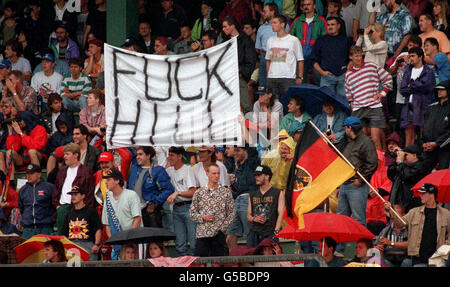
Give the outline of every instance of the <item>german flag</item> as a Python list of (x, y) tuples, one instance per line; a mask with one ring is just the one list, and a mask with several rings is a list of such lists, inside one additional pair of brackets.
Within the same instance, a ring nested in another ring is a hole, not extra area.
[(339, 156), (333, 148), (329, 146), (325, 139), (320, 136), (310, 121), (306, 125), (302, 135), (301, 140), (297, 146), (288, 179), (288, 184), (286, 190), (286, 213), (285, 220), (291, 225), (300, 229), (304, 228), (303, 215), (312, 210), (328, 197), (337, 187), (350, 178), (355, 175), (354, 169), (343, 159)]

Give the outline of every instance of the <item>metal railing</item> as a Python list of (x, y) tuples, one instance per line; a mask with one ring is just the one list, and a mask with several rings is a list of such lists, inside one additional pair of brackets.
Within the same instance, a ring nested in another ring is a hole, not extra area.
[[(205, 264), (207, 267), (214, 263), (219, 264), (232, 264), (243, 263), (266, 262), (294, 261), (307, 260), (313, 260), (318, 261), (320, 267), (326, 267), (328, 266), (324, 259), (319, 254), (292, 254), (270, 255), (233, 256), (215, 257), (201, 257), (196, 259), (192, 264)], [(119, 260), (76, 262), (49, 263), (27, 264), (12, 264), (0, 265), (0, 267), (75, 267), (141, 267), (146, 266), (150, 267), (154, 265), (149, 260), (143, 259), (145, 260)]]

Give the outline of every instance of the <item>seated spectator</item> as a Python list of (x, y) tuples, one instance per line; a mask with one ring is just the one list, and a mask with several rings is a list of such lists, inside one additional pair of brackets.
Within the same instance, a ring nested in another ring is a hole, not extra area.
[(387, 150), (385, 153), (385, 166), (388, 166), (397, 159), (397, 155), (396, 151), (401, 149), (402, 147), (401, 141), (399, 135), (395, 132), (393, 132), (386, 140)]
[(419, 26), (422, 33), (418, 35), (422, 40), (423, 45), (427, 38), (434, 38), (438, 41), (439, 47), (439, 52), (442, 52), (447, 55), (448, 58), (450, 58), (450, 43), (445, 33), (442, 32), (435, 29), (434, 24), (434, 16), (427, 14), (421, 14), (419, 20)]
[(58, 131), (56, 124), (56, 121), (59, 116), (64, 114), (65, 119), (66, 123), (70, 129), (73, 125), (73, 119), (71, 114), (67, 111), (62, 103), (63, 100), (60, 95), (56, 93), (49, 94), (47, 105), (47, 109), (41, 116), (40, 120), (40, 124), (46, 128), (47, 134), (49, 138)]
[(69, 59), (81, 57), (77, 43), (70, 38), (69, 37), (69, 33), (66, 25), (59, 23), (55, 29), (56, 37), (55, 41), (52, 42), (50, 46), (53, 50), (55, 57), (61, 60), (65, 60), (67, 62)]
[(104, 97), (103, 92), (99, 89), (91, 89), (87, 94), (87, 106), (79, 112), (79, 117), (80, 123), (86, 126), (91, 136), (97, 136), (103, 137), (104, 132), (102, 132), (101, 128), (106, 128), (105, 110), (104, 103)]
[(388, 177), (393, 183), (390, 195), (390, 201), (393, 205), (398, 203), (403, 205), (406, 213), (413, 208), (421, 205), (418, 197), (414, 197), (413, 192), (411, 189), (418, 181), (428, 174), (428, 172), (425, 168), (423, 160), (419, 155), (419, 147), (414, 144), (405, 147), (402, 151), (399, 147), (396, 150), (397, 156), (396, 161), (391, 163), (388, 169)]
[(323, 112), (314, 117), (313, 122), (321, 131), (321, 132), (325, 133), (329, 140), (335, 144), (340, 143), (344, 140), (345, 132), (344, 122), (346, 117), (347, 117), (345, 113), (340, 110), (336, 108), (336, 104), (333, 100), (329, 100), (323, 103)]
[(258, 100), (254, 103), (253, 108), (253, 116), (252, 121), (258, 124), (260, 128), (266, 128), (271, 130), (267, 133), (272, 139), (279, 131), (275, 128), (281, 123), (283, 116), (283, 105), (279, 101), (272, 93), (272, 88), (265, 88), (264, 86), (260, 86), (256, 92), (257, 95), (259, 95)]
[(132, 243), (127, 243), (122, 245), (122, 248), (120, 252), (119, 259), (122, 260), (137, 260), (138, 258), (138, 247), (136, 244)]
[(201, 40), (204, 33), (212, 29), (215, 22), (217, 26), (218, 24), (218, 20), (214, 17), (213, 16), (213, 9), (211, 5), (210, 1), (206, 0), (201, 2), (201, 17), (195, 20), (194, 26), (193, 26), (192, 30), (192, 34), (191, 38), (195, 41), (199, 41)]
[(294, 132), (300, 128), (303, 128), (308, 121), (313, 119), (305, 110), (305, 103), (303, 99), (298, 96), (291, 96), (288, 106), (288, 115), (284, 116), (281, 123), (279, 127), (279, 131), (285, 129), (292, 138)]
[(55, 122), (56, 131), (52, 133), (51, 137), (49, 139), (48, 144), (44, 152), (49, 156), (54, 152), (56, 148), (61, 147), (69, 143), (73, 142), (72, 131), (72, 125), (70, 117), (67, 113), (61, 113), (57, 118)]
[[(66, 60), (61, 60), (55, 57), (54, 64), (55, 62), (54, 71), (60, 74), (64, 77), (65, 76), (70, 75), (70, 68)], [(34, 68), (32, 76), (42, 71), (43, 71), (42, 62), (40, 61), (38, 65)], [(44, 50), (44, 55), (48, 53), (53, 53), (53, 51), (49, 48), (48, 48)]]
[(365, 56), (364, 61), (369, 62), (373, 62), (379, 66), (379, 67), (384, 68), (387, 56), (388, 50), (388, 46), (385, 40), (384, 42), (385, 34), (385, 30), (383, 26), (378, 23), (370, 25), (364, 29), (364, 34), (360, 34), (357, 43), (356, 41), (356, 46), (362, 46)]
[(3, 90), (7, 90), (6, 82), (9, 72), (11, 72), (11, 64), (10, 60), (6, 59), (4, 59), (0, 61), (0, 91), (3, 92)]
[(40, 108), (42, 112), (46, 110), (46, 106), (48, 98), (51, 93), (58, 93), (61, 88), (61, 83), (63, 79), (63, 76), (54, 70), (55, 64), (55, 58), (53, 54), (47, 52), (42, 58), (42, 71), (34, 74), (31, 80), (31, 87), (39, 94), (41, 102)]
[(413, 144), (415, 140), (415, 131), (416, 127), (423, 127), (424, 113), (427, 106), (433, 102), (433, 91), (435, 84), (435, 79), (433, 71), (426, 65), (424, 65), (424, 51), (420, 48), (411, 48), (408, 53), (410, 64), (405, 68), (401, 85), (400, 92), (405, 98), (405, 105), (403, 103), (400, 120), (400, 127), (405, 130), (405, 145), (407, 146)]
[(10, 1), (5, 4), (4, 9), (4, 13), (2, 21), (0, 26), (1, 34), (3, 41), (6, 42), (10, 40), (15, 38), (16, 34), (15, 33), (15, 28), (17, 24), (16, 20), (17, 8), (17, 3), (13, 1)]
[(295, 147), (295, 143), (291, 137), (287, 137), (289, 138), (280, 141), (277, 148), (278, 152), (274, 157), (270, 156), (274, 153), (271, 152), (262, 158), (261, 165), (265, 165), (269, 167), (273, 174), (270, 184), (275, 188), (282, 190), (286, 190), (287, 180), (294, 153)]
[(145, 254), (145, 259), (156, 258), (163, 256), (163, 257), (167, 257), (169, 256), (167, 251), (165, 247), (163, 242), (149, 242), (147, 245), (146, 256)]
[(64, 78), (61, 84), (61, 94), (63, 97), (63, 104), (69, 111), (74, 112), (78, 112), (85, 108), (87, 104), (87, 95), (88, 91), (92, 89), (92, 82), (88, 76), (81, 72), (83, 68), (83, 63), (81, 58), (73, 58), (68, 60), (71, 74), (64, 77)]
[(92, 81), (92, 86), (95, 87), (98, 78), (100, 73), (104, 71), (104, 65), (103, 46), (103, 42), (99, 39), (96, 38), (89, 41), (89, 47), (87, 55), (88, 57), (84, 63), (84, 68), (82, 72), (90, 77)]
[(12, 71), (16, 70), (21, 71), (24, 76), (24, 80), (29, 83), (31, 79), (31, 66), (29, 61), (21, 56), (22, 50), (21, 51), (21, 46), (19, 42), (13, 39), (11, 39), (5, 43), (5, 52), (4, 50), (5, 57), (11, 61), (11, 69)]
[(373, 248), (374, 246), (372, 240), (373, 239), (362, 238), (357, 241), (355, 258), (351, 262), (365, 263), (369, 258), (367, 254), (369, 249)]
[[(367, 229), (375, 235), (378, 235), (381, 231), (387, 224), (387, 220), (384, 205), (384, 201), (389, 199), (389, 195), (388, 191), (387, 191), (382, 188), (378, 188), (378, 193), (384, 198), (382, 199), (370, 188), (366, 208), (366, 219)], [(385, 168), (382, 164), (381, 166), (382, 170), (381, 171), (382, 173)], [(372, 178), (373, 179), (380, 170), (377, 171)]]
[(434, 1), (433, 11), (433, 15), (435, 18), (435, 29), (445, 33), (448, 38), (450, 35), (450, 29), (448, 24), (450, 23), (449, 17), (447, 14), (448, 8), (449, 10), (448, 2), (444, 0), (438, 0)]
[[(337, 243), (332, 237), (325, 237), (320, 240), (319, 245), (318, 254), (323, 257), (323, 258), (326, 262), (329, 268), (330, 267), (342, 267), (346, 265), (346, 262), (340, 258), (336, 257), (335, 254)], [(308, 260), (306, 261), (305, 262), (305, 267), (319, 267), (319, 263), (317, 261), (313, 260)]]
[(45, 255), (46, 259), (41, 263), (49, 263), (66, 262), (68, 261), (66, 257), (65, 252), (64, 246), (62, 242), (57, 240), (52, 239), (52, 240), (47, 241), (44, 243), (45, 251)]
[(160, 55), (174, 55), (175, 53), (171, 51), (168, 50), (168, 44), (169, 46), (168, 38), (164, 37), (159, 37), (155, 39), (154, 49), (155, 53), (153, 54)]
[[(283, 253), (283, 251), (280, 245), (276, 242), (269, 238), (267, 238), (262, 240), (254, 250), (252, 254), (253, 255), (279, 255)], [(293, 264), (290, 262), (280, 262), (274, 261), (276, 262), (256, 262), (252, 265), (249, 266), (258, 267), (293, 267)]]
[(9, 97), (14, 100), (14, 104), (20, 112), (25, 110), (32, 111), (35, 115), (39, 114), (38, 99), (38, 95), (33, 88), (29, 86), (24, 84), (24, 80), (22, 72), (18, 71), (11, 71), (8, 75), (5, 81), (5, 89), (3, 89), (3, 98)]
[(424, 50), (427, 57), (425, 57), (425, 62), (429, 65), (433, 66), (437, 74), (437, 83), (446, 81), (450, 79), (450, 66), (449, 61), (447, 55), (439, 51), (439, 45), (438, 41), (434, 38), (426, 38), (424, 45)]
[(185, 25), (180, 28), (180, 32), (182, 39), (178, 42), (174, 46), (173, 50), (175, 54), (184, 54), (192, 52), (191, 45), (193, 41), (191, 37), (192, 32), (190, 27), (187, 25)]
[[(407, 262), (411, 259), (407, 258), (408, 240), (408, 229), (406, 226), (401, 228), (396, 226), (391, 221), (379, 234), (376, 238), (375, 247), (381, 252), (383, 257), (390, 267), (400, 267), (398, 266), (406, 267)], [(405, 214), (405, 210), (403, 205), (399, 204), (394, 204), (393, 207), (398, 214), (403, 217)]]
[(147, 20), (141, 20), (139, 23), (138, 31), (139, 35), (138, 35), (136, 43), (141, 47), (143, 53), (153, 54), (154, 52), (154, 47), (155, 37), (152, 33), (152, 30), (150, 24)]
[(40, 62), (40, 58), (37, 56), (41, 57), (39, 50), (29, 41), (29, 37), (24, 27), (20, 26), (16, 29), (17, 31), (17, 36), (16, 40), (20, 43), (23, 56), (26, 59), (30, 62), (30, 69), (33, 70)]

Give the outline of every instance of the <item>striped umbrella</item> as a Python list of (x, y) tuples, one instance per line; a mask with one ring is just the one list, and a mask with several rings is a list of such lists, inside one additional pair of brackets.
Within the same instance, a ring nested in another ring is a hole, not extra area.
[(64, 236), (60, 236), (46, 235), (39, 234), (32, 237), (18, 246), (14, 248), (17, 255), (17, 261), (19, 264), (32, 263), (42, 263), (46, 259), (45, 254), (45, 250), (44, 243), (50, 240), (56, 240), (61, 242), (64, 246), (66, 256), (69, 261), (78, 258), (82, 261), (89, 261), (89, 252), (84, 249), (71, 241)]

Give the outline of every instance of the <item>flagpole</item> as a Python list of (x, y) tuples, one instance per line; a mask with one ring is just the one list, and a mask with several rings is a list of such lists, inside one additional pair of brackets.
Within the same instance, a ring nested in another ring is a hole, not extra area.
[[(374, 191), (377, 196), (384, 202), (386, 202), (386, 200), (379, 194), (377, 189), (372, 186), (365, 178), (346, 158), (334, 145), (320, 130), (310, 119), (311, 126), (312, 125), (324, 140), (333, 147), (333, 148), (341, 157), (348, 164), (353, 168), (358, 176), (360, 176), (363, 181), (369, 186), (372, 191)], [(402, 223), (406, 225), (406, 223), (402, 217), (391, 207), (390, 208), (390, 209), (398, 218)]]

